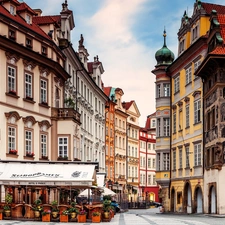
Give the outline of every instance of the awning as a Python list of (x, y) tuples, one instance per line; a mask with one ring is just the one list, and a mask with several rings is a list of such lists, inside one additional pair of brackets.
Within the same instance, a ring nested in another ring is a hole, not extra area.
[(43, 186), (47, 185), (48, 186), (78, 186), (87, 187), (91, 186), (94, 180), (96, 175), (95, 170), (96, 165), (86, 164), (78, 164), (70, 163), (66, 164), (62, 163), (43, 163), (39, 162), (35, 163), (12, 162), (4, 163), (0, 162), (0, 184), (7, 185), (28, 185)]
[[(109, 189), (105, 187), (103, 187), (102, 189), (101, 187), (103, 197), (105, 195), (115, 196), (116, 194), (116, 193)], [(91, 190), (90, 189), (86, 189), (80, 193), (79, 195), (80, 197), (84, 196), (82, 197), (88, 196), (88, 191), (91, 196)]]

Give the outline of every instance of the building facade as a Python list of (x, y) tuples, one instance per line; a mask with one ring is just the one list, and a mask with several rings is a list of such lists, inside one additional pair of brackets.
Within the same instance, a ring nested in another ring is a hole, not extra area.
[(223, 180), (224, 174), (224, 168), (225, 158), (224, 154), (225, 138), (224, 110), (225, 102), (225, 96), (224, 61), (224, 52), (225, 54), (224, 43), (225, 38), (224, 33), (224, 7), (220, 6), (220, 8), (211, 12), (210, 21), (210, 28), (207, 43), (208, 41), (207, 55), (197, 71), (196, 70), (196, 75), (201, 77), (203, 84), (203, 104), (204, 128), (203, 132), (204, 160), (204, 213), (215, 214), (224, 214), (224, 194), (223, 196), (224, 184)]
[(140, 128), (139, 135), (139, 147), (140, 145), (139, 154), (140, 154), (139, 159), (139, 201), (144, 200), (147, 202), (151, 201), (155, 201), (158, 202), (159, 200), (158, 195), (159, 187), (156, 182), (155, 169), (156, 171), (156, 154), (155, 150), (156, 136), (156, 122), (155, 113), (150, 115), (147, 118), (146, 124), (144, 128)]

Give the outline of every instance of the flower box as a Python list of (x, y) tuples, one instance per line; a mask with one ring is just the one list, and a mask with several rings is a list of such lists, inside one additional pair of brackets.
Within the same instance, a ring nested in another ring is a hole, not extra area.
[(60, 222), (68, 222), (68, 215), (62, 215), (64, 214), (60, 215)]
[(42, 222), (50, 222), (50, 214), (48, 213), (44, 215), (42, 215)]
[(15, 90), (11, 90), (10, 89), (9, 94), (16, 95), (17, 95), (16, 91)]
[(68, 160), (68, 156), (60, 156), (59, 155), (58, 160)]
[(26, 156), (29, 157), (34, 157), (35, 154), (32, 152), (26, 152)]
[(9, 154), (13, 154), (16, 155), (17, 154), (17, 150), (13, 149), (11, 149), (10, 151), (9, 149)]
[(79, 214), (77, 217), (78, 224), (79, 223), (85, 223), (86, 221), (86, 214)]
[(29, 96), (26, 96), (26, 99), (32, 101), (33, 101), (33, 97)]
[(48, 158), (48, 156), (41, 155), (43, 156), (40, 158), (45, 159), (47, 160)]

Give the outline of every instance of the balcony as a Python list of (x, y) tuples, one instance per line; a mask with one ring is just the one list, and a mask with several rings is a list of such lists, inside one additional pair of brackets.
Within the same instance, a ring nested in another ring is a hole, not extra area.
[(80, 115), (77, 111), (72, 108), (52, 108), (51, 115), (54, 118), (58, 120), (74, 120), (72, 121), (76, 122), (80, 123)]

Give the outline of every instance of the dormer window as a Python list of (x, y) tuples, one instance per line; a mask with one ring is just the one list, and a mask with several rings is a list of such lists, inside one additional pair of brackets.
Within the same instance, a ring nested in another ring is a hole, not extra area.
[(184, 40), (181, 40), (179, 46), (179, 53), (182, 53), (184, 50)]
[(15, 15), (15, 6), (11, 5), (10, 6), (10, 13), (11, 15)]
[(198, 27), (199, 27), (197, 24), (196, 26), (192, 28), (192, 42), (194, 42), (198, 37)]
[(26, 47), (31, 48), (32, 48), (32, 40), (30, 38), (26, 38)]
[(10, 29), (9, 30), (9, 35), (8, 33), (9, 39), (14, 40), (16, 39), (16, 32), (14, 30)]
[(28, 14), (26, 14), (26, 22), (29, 24), (31, 24), (31, 16)]
[(47, 47), (43, 46), (42, 45), (41, 50), (42, 55), (48, 56), (47, 55)]

